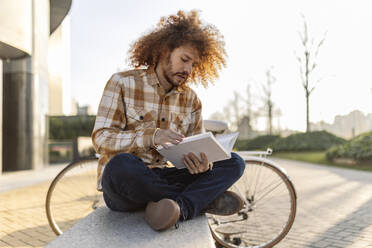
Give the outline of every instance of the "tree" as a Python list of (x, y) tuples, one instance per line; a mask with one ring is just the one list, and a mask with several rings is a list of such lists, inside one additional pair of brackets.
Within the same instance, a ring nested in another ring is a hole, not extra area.
[[(222, 112), (217, 111), (210, 115), (209, 119), (216, 120), (221, 120), (229, 123), (231, 130), (237, 130), (241, 122), (244, 118), (248, 117), (248, 125), (251, 129), (251, 121), (256, 119), (258, 113), (252, 109), (250, 89), (250, 85), (248, 83), (247, 92), (247, 98), (242, 97), (240, 93), (234, 90), (234, 94), (233, 99), (229, 100), (227, 104), (224, 107)], [(243, 105), (246, 104), (246, 106)]]
[(225, 118), (225, 121), (231, 124), (233, 124), (233, 119), (232, 121), (231, 114), (230, 105), (228, 104), (226, 105), (225, 105), (223, 109), (223, 113)]
[(274, 104), (272, 100), (272, 85), (275, 83), (276, 79), (272, 74), (270, 69), (269, 68), (266, 72), (266, 83), (263, 87), (264, 96), (263, 96), (265, 107), (265, 109), (267, 114), (268, 126), (268, 134), (271, 135), (272, 135), (273, 131), (273, 127), (272, 123), (273, 117), (273, 110)]
[(242, 98), (240, 94), (236, 91), (234, 91), (234, 96), (233, 100), (230, 101), (230, 105), (233, 111), (233, 115), (234, 117), (233, 126), (237, 129), (238, 127), (241, 114), (241, 112), (240, 114), (242, 107), (241, 109), (240, 103)]
[(251, 86), (249, 83), (247, 86), (247, 97), (246, 101), (247, 107), (247, 115), (250, 119), (251, 121), (252, 117), (251, 119), (252, 115), (252, 111), (251, 96)]
[(244, 101), (246, 104), (246, 115), (248, 119), (248, 125), (251, 129), (253, 120), (255, 120), (256, 116), (254, 116), (255, 114), (252, 108), (252, 104), (251, 85), (249, 84), (248, 83), (246, 91), (247, 95), (246, 99), (244, 99)]
[[(314, 91), (315, 87), (313, 83), (310, 83), (314, 80), (310, 77), (317, 66), (316, 60), (318, 55), (319, 49), (323, 44), (325, 40), (326, 32), (320, 40), (316, 44), (314, 38), (309, 39), (308, 26), (304, 16), (303, 16), (303, 33), (299, 32), (297, 33), (299, 34), (303, 49), (301, 55), (296, 56), (299, 63), (300, 69), (300, 74), (303, 87), (305, 91), (306, 103), (306, 132), (311, 132), (310, 128), (309, 99), (312, 92)], [(319, 79), (316, 81), (318, 82), (321, 80)]]

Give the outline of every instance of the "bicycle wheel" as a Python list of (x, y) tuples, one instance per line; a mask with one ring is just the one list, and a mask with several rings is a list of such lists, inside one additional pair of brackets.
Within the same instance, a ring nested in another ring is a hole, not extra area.
[(245, 202), (244, 207), (240, 212), (234, 215), (228, 216), (207, 215), (208, 220), (211, 231), (214, 238), (217, 242), (224, 247), (240, 247), (263, 248), (272, 247), (285, 237), (292, 225), (294, 221), (296, 213), (296, 193), (293, 185), (283, 169), (278, 168), (271, 160), (256, 158), (246, 159), (246, 168), (244, 174), (241, 179), (233, 185), (232, 190), (241, 195)]
[(94, 158), (73, 162), (67, 166), (54, 178), (48, 190), (46, 200), (46, 212), (49, 224), (53, 230), (57, 235), (61, 234), (82, 218), (86, 216), (98, 207), (104, 204), (101, 192), (97, 191), (97, 168), (98, 160)]

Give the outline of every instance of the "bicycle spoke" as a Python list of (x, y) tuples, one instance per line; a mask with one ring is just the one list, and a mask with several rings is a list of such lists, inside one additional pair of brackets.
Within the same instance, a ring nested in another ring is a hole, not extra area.
[[(214, 218), (218, 220), (217, 224), (211, 225), (212, 232), (217, 227), (223, 228), (229, 226), (235, 230), (244, 230), (244, 232), (231, 235), (229, 241), (225, 240), (223, 236), (219, 235), (219, 242), (223, 244), (225, 243), (235, 247), (238, 239), (242, 242), (238, 247), (262, 248), (269, 244), (274, 244), (281, 240), (288, 231), (293, 222), (293, 204), (295, 205), (294, 191), (289, 188), (293, 186), (287, 182), (287, 177), (279, 170), (262, 161), (250, 161), (246, 163), (246, 171), (240, 180), (235, 185), (232, 189), (240, 195), (244, 196), (245, 206), (242, 213), (227, 217), (215, 216)], [(213, 223), (209, 217), (208, 222)]]
[[(266, 197), (265, 199), (260, 200), (260, 202), (256, 202), (255, 206), (263, 206), (267, 205), (267, 201), (268, 202), (274, 198), (277, 203), (280, 202), (286, 203), (287, 207), (287, 209), (290, 204), (290, 199), (288, 195), (289, 194), (283, 194), (279, 195), (271, 195), (270, 197)], [(284, 191), (288, 189), (284, 188), (281, 190)], [(286, 193), (288, 193), (287, 190)]]
[[(257, 192), (257, 190), (256, 190), (256, 194), (258, 194), (262, 191), (263, 191), (267, 188), (271, 186), (273, 183), (278, 183), (276, 182), (281, 180), (279, 177), (279, 180), (274, 178), (273, 180), (268, 183), (266, 182), (265, 187), (262, 187), (262, 190), (260, 187), (260, 192)], [(265, 181), (269, 180), (266, 178), (265, 178)]]
[(257, 203), (258, 202), (267, 195), (269, 194), (276, 189), (281, 185), (283, 184), (283, 181), (279, 182), (273, 187), (266, 192), (259, 198), (255, 201)]

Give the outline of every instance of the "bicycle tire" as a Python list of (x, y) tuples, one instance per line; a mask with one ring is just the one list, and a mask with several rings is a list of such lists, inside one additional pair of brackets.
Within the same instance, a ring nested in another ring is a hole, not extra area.
[[(254, 248), (267, 248), (272, 247), (278, 243), (286, 236), (293, 224), (296, 215), (297, 199), (296, 192), (293, 184), (284, 170), (276, 165), (270, 160), (262, 158), (245, 158), (246, 167), (245, 172), (240, 180), (232, 186), (231, 190), (235, 191), (243, 197), (245, 201), (245, 207), (237, 214), (226, 217), (207, 214), (210, 229), (213, 237), (218, 244), (224, 247), (233, 248), (239, 247)], [(280, 209), (282, 216), (274, 215)], [(263, 204), (262, 199), (266, 200), (266, 204)], [(277, 191), (280, 186), (280, 192)], [(270, 183), (275, 183), (274, 186)]]
[(60, 235), (79, 220), (90, 213), (101, 204), (103, 203), (102, 197), (102, 193), (97, 190), (97, 180), (96, 176), (98, 160), (97, 158), (87, 158), (70, 163), (54, 178), (48, 190), (45, 205), (47, 218), (50, 226), (56, 235)]

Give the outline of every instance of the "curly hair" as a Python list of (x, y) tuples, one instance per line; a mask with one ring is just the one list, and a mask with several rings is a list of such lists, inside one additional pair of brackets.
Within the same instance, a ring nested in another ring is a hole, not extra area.
[(156, 28), (149, 33), (141, 37), (131, 45), (129, 52), (130, 65), (135, 68), (146, 67), (144, 68), (155, 67), (162, 53), (167, 50), (172, 51), (176, 48), (185, 45), (192, 45), (198, 52), (200, 61), (194, 66), (188, 81), (195, 84), (201, 83), (206, 88), (209, 83), (213, 84), (213, 81), (219, 77), (218, 71), (226, 66), (226, 57), (225, 44), (223, 37), (215, 26), (207, 24), (203, 25), (198, 16), (198, 12), (194, 10), (187, 13), (182, 11), (178, 11), (177, 15), (171, 15), (167, 17), (162, 17)]

